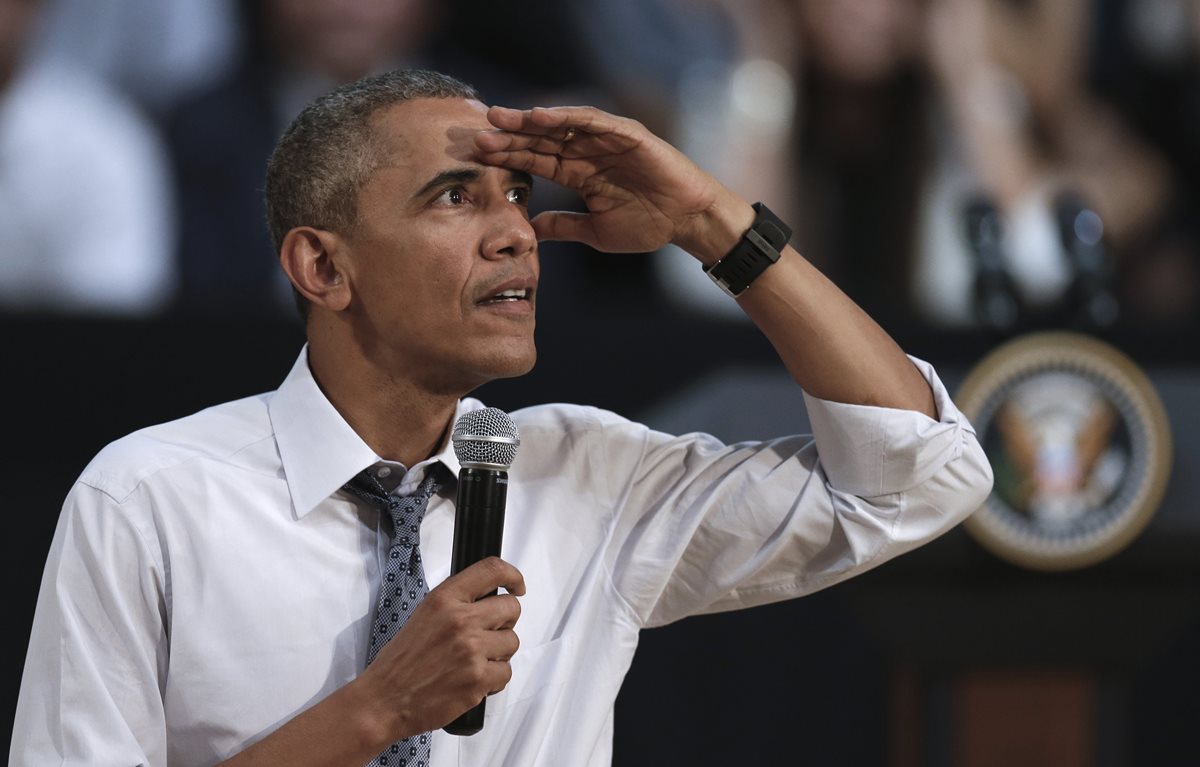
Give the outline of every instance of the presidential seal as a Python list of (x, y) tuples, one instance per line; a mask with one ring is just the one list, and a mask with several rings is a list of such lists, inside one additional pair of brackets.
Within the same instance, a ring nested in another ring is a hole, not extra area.
[(1166, 413), (1151, 383), (1133, 361), (1108, 344), (1076, 333), (1041, 333), (1019, 338), (996, 349), (974, 368), (961, 386), (955, 401), (972, 422), (995, 472), (994, 490), (983, 507), (966, 521), (965, 527), (986, 549), (1015, 564), (1036, 570), (1064, 570), (1084, 567), (1108, 558), (1129, 544), (1146, 526), (1162, 498), (1171, 465), (1171, 441)]

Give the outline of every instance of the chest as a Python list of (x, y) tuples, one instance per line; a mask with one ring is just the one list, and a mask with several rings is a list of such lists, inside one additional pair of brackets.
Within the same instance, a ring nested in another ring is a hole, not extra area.
[[(389, 543), (388, 528), (376, 510), (338, 494), (298, 520), (291, 512), (285, 483), (266, 480), (248, 495), (244, 479), (236, 486), (213, 485), (185, 496), (200, 506), (163, 524), (170, 583), (169, 616), (170, 659), (164, 697), (174, 742), (218, 756), (264, 734), (356, 677), (365, 668), (369, 638)], [(528, 589), (517, 630), (522, 642), (511, 689), (497, 697), (494, 715), (528, 708), (560, 686), (577, 665), (563, 651), (598, 626), (611, 625), (608, 580), (600, 554), (606, 532), (602, 510), (577, 497), (565, 512), (560, 497), (534, 484), (510, 488), (502, 556), (522, 570)], [(453, 498), (433, 498), (421, 526), (421, 545), (427, 581), (434, 587), (448, 577), (454, 532)], [(204, 722), (196, 723), (196, 711), (204, 711)]]

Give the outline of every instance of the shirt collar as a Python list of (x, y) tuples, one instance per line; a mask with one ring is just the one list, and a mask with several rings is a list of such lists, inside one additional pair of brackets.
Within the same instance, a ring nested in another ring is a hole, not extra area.
[[(285, 478), (291, 497), (296, 518), (302, 518), (362, 470), (383, 460), (359, 436), (338, 412), (321, 391), (310, 371), (306, 344), (287, 377), (271, 399), (268, 408)], [(460, 468), (448, 435), (438, 453), (413, 467), (412, 473), (422, 475), (430, 464), (441, 461), (456, 477)], [(464, 397), (456, 406), (455, 421), (462, 414), (484, 406), (476, 400)]]

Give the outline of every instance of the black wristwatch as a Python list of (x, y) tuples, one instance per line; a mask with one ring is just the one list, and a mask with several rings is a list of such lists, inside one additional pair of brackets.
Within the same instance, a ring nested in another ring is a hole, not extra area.
[(776, 262), (791, 236), (792, 230), (759, 201), (752, 206), (756, 214), (755, 221), (731, 251), (715, 264), (703, 268), (705, 273), (730, 296), (737, 297), (768, 267)]

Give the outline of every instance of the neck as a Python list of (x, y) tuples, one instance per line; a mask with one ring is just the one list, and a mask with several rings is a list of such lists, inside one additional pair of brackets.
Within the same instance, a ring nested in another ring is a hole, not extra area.
[(441, 447), (454, 415), (458, 396), (430, 391), (412, 378), (381, 367), (351, 343), (326, 344), (310, 340), (308, 360), (312, 374), (329, 401), (367, 445), (381, 457), (410, 467), (435, 454)]

